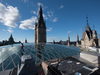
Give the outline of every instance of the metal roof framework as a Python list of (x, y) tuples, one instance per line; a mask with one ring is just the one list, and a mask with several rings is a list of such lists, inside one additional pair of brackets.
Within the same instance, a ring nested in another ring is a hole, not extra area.
[[(23, 49), (24, 49), (24, 53), (30, 55), (32, 55), (30, 56), (34, 59), (35, 63), (39, 63), (43, 61), (55, 59), (69, 57), (69, 56), (78, 55), (80, 54), (79, 48), (71, 48), (67, 46), (58, 45), (54, 44), (45, 44), (43, 48), (40, 50), (37, 48), (36, 48), (34, 44), (32, 45), (25, 45)], [(10, 47), (0, 48), (0, 71), (5, 71), (3, 70), (11, 69), (17, 66), (21, 57), (21, 51), (20, 53), (21, 47), (19, 46), (13, 46), (15, 47)]]

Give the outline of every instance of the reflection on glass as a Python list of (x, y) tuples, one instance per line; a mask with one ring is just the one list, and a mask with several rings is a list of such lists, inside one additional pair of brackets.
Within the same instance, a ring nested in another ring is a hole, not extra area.
[[(24, 44), (24, 48), (23, 46), (24, 52), (25, 54), (30, 55), (32, 56), (36, 64), (37, 63), (41, 63), (39, 62), (43, 61), (59, 58), (64, 58), (66, 57), (75, 55), (80, 54), (80, 53), (79, 49), (76, 49), (76, 50), (71, 47), (71, 48), (61, 45), (49, 44), (42, 43), (38, 44)], [(4, 67), (5, 71), (6, 69), (10, 69), (15, 66), (13, 65), (15, 64), (17, 66), (19, 62), (21, 56), (21, 52), (20, 49), (21, 51), (21, 46), (19, 45), (15, 45), (17, 46), (13, 45), (13, 47), (0, 48), (0, 72)], [(14, 61), (14, 64), (11, 65), (12, 61)]]
[(41, 62), (42, 58), (42, 50), (44, 49), (45, 43), (38, 43), (40, 44), (35, 44), (35, 48), (37, 49), (37, 59), (38, 63)]

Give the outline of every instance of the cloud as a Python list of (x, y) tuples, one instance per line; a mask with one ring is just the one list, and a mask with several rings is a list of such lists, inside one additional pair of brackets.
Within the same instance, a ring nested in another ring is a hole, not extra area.
[(77, 36), (77, 34), (72, 34), (75, 36)]
[(8, 34), (8, 32), (11, 33), (13, 32), (13, 29), (10, 27), (7, 27), (7, 30), (3, 29), (1, 30), (3, 31), (7, 31)]
[(31, 13), (36, 14), (38, 13), (35, 11), (31, 11)]
[[(53, 22), (59, 21), (58, 20), (58, 18), (54, 17), (53, 13), (55, 13), (51, 10), (49, 10), (49, 12), (48, 10), (46, 14), (43, 13), (43, 17), (45, 20), (49, 20)], [(31, 11), (31, 13), (36, 14), (38, 17), (38, 12), (41, 4), (43, 10), (44, 9), (49, 7), (43, 5), (43, 4), (39, 2), (37, 3), (38, 7), (38, 10), (36, 11)], [(31, 3), (33, 3), (32, 1)]]
[(47, 39), (59, 39), (61, 38), (53, 37), (47, 37)]
[(35, 29), (35, 25), (33, 24), (37, 21), (37, 17), (36, 16), (34, 17), (29, 18), (31, 19), (27, 19), (23, 21), (21, 21), (21, 23), (19, 27), (20, 28), (26, 30), (31, 29)]
[(44, 9), (45, 9), (49, 7), (45, 6)]
[(51, 31), (53, 29), (49, 27), (50, 28), (45, 31)]
[(35, 4), (34, 6), (33, 2), (30, 3), (35, 7)]
[(84, 31), (84, 28), (80, 28), (80, 30)]
[(40, 5), (43, 6), (43, 4), (39, 2), (37, 3), (39, 7)]
[(58, 18), (54, 17), (53, 13), (54, 15), (54, 12), (50, 10), (48, 11), (47, 12), (48, 16), (50, 20), (54, 22), (58, 21)]
[(53, 22), (56, 22), (57, 20), (57, 18), (55, 18), (54, 17)]
[(50, 18), (53, 17), (53, 11), (49, 10), (51, 11), (47, 11), (48, 15)]
[(47, 20), (48, 19), (46, 15), (44, 14), (43, 13), (43, 18)]
[(66, 33), (71, 33), (73, 31), (69, 31)]
[(23, 0), (25, 3), (29, 1), (27, 0)]
[(39, 2), (37, 3), (38, 7), (38, 11), (40, 7), (41, 4), (43, 10), (44, 10), (49, 7), (43, 5), (43, 4)]
[(13, 31), (13, 30), (10, 26), (7, 31), (10, 33), (14, 32)]
[(60, 9), (64, 7), (62, 4), (60, 7)]
[(4, 24), (5, 26), (14, 27), (14, 28), (18, 26), (16, 23), (18, 22), (21, 16), (20, 17), (19, 10), (18, 11), (17, 7), (10, 6), (8, 5), (7, 7), (1, 3), (0, 4), (0, 22)]
[(2, 31), (7, 31), (3, 29), (2, 29)]

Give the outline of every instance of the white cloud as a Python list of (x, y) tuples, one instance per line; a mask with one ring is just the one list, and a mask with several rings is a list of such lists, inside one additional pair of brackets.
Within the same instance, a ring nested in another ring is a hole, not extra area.
[(47, 11), (48, 15), (50, 18), (53, 17), (53, 11), (49, 10), (51, 11)]
[(80, 30), (84, 31), (84, 28), (80, 28)]
[(32, 17), (29, 19), (27, 19), (23, 21), (21, 21), (21, 23), (19, 27), (20, 28), (26, 30), (31, 29), (35, 29), (35, 25), (33, 24), (37, 21), (37, 17)]
[(54, 17), (53, 13), (54, 15), (54, 12), (50, 10), (48, 11), (47, 12), (48, 16), (50, 20), (54, 22), (58, 21), (58, 18)]
[(7, 31), (3, 29), (2, 29), (2, 31)]
[(59, 39), (61, 38), (53, 37), (47, 37), (47, 39)]
[(27, 0), (23, 0), (25, 3), (29, 1)]
[(38, 13), (35, 11), (31, 11), (31, 13), (36, 14)]
[(75, 36), (77, 36), (77, 34), (72, 34)]
[(40, 5), (43, 6), (43, 4), (39, 2), (37, 3), (39, 7)]
[(43, 18), (47, 20), (48, 19), (46, 15), (44, 14), (43, 13)]
[(53, 22), (56, 22), (57, 20), (57, 18), (55, 18), (54, 17)]
[(64, 7), (62, 4), (60, 7), (60, 9)]
[[(47, 11), (47, 14), (45, 14), (43, 12), (43, 17), (45, 20), (49, 20), (54, 22), (58, 21), (58, 18), (54, 17), (53, 13), (54, 14), (55, 13), (51, 10)], [(45, 9), (49, 7), (45, 6), (45, 8), (43, 4), (38, 2), (37, 4), (38, 6), (38, 11), (37, 12), (33, 11), (31, 12), (38, 15), (38, 12), (41, 4), (42, 8), (43, 9)]]
[(8, 30), (8, 32), (12, 33), (14, 31), (12, 30)]
[(30, 3), (35, 7), (35, 4), (34, 6), (33, 2)]
[(18, 22), (21, 16), (20, 17), (19, 10), (18, 11), (17, 7), (10, 6), (8, 5), (7, 7), (1, 3), (0, 4), (0, 22), (7, 26), (11, 27), (15, 27), (14, 28), (18, 26), (16, 23)]
[(51, 31), (53, 29), (49, 27), (50, 28), (45, 31)]
[(13, 30), (10, 26), (7, 31), (10, 33), (14, 32), (13, 31)]
[(71, 33), (73, 31), (69, 31), (66, 33)]
[(44, 10), (49, 7), (43, 5), (43, 4), (39, 2), (37, 3), (38, 7), (38, 11), (40, 7), (41, 4), (43, 10)]
[(49, 7), (45, 6), (44, 9), (45, 9)]
[(7, 31), (8, 34), (8, 32), (11, 33), (13, 32), (13, 29), (10, 27), (7, 27), (7, 30), (3, 29), (1, 30), (3, 31)]

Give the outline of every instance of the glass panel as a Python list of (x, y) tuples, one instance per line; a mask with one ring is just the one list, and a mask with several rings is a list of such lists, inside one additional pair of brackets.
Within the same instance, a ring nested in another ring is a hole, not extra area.
[(10, 57), (10, 55), (4, 62), (3, 60), (4, 70), (8, 64), (12, 61)]
[(31, 56), (34, 60), (35, 62), (36, 60), (36, 56), (34, 54), (30, 54)]
[(34, 51), (32, 51), (30, 52), (36, 56), (36, 52)]
[(9, 54), (7, 48), (3, 48), (2, 51), (2, 53), (3, 61), (9, 57)]
[(13, 59), (16, 55), (16, 52), (12, 47), (8, 49), (9, 53), (12, 57)]
[(0, 50), (0, 63), (2, 63), (2, 58), (1, 51), (3, 50)]
[(20, 59), (18, 55), (17, 55), (14, 60), (13, 60), (16, 66), (18, 65)]
[(47, 58), (48, 60), (49, 58), (48, 54), (43, 52), (43, 56)]
[(2, 71), (2, 62), (0, 65), (0, 71)]
[[(44, 61), (47, 60), (58, 58), (63, 58), (68, 56), (72, 56), (75, 55), (80, 54), (79, 49), (79, 48), (70, 47), (68, 46), (60, 45), (54, 44), (56, 45), (50, 44), (44, 44), (46, 45), (42, 48), (43, 49), (39, 48), (40, 47), (42, 46), (37, 46), (35, 44), (24, 44), (24, 52), (27, 54), (31, 55), (32, 57), (35, 61), (36, 63), (37, 61), (37, 63), (42, 61), (44, 58)], [(21, 57), (21, 51), (20, 53), (21, 48), (20, 44), (18, 45), (13, 45), (13, 47), (9, 46), (7, 47), (9, 48), (3, 48), (1, 49), (0, 47), (0, 62), (2, 62), (1, 58), (1, 54), (2, 55), (4, 63), (4, 68), (9, 69), (13, 67), (14, 67), (13, 62), (12, 65), (8, 63), (12, 62), (11, 57), (10, 59), (10, 54), (11, 56), (14, 60), (13, 60), (16, 66), (18, 65), (20, 59), (19, 56)], [(0, 70), (2, 70), (2, 66), (0, 63)], [(37, 47), (38, 47), (38, 49), (42, 49), (41, 50), (37, 50)], [(9, 50), (9, 54), (8, 52)]]
[(11, 62), (5, 70), (14, 68), (13, 62)]

